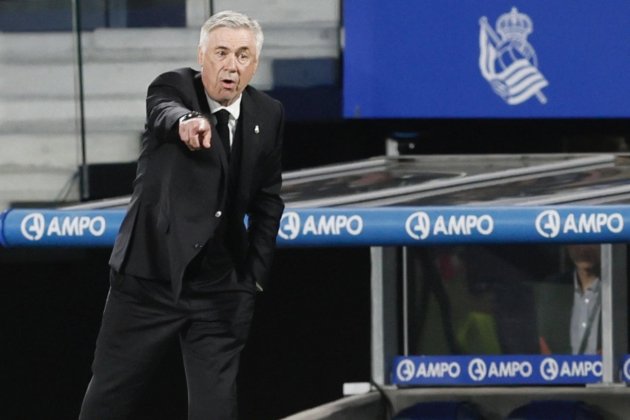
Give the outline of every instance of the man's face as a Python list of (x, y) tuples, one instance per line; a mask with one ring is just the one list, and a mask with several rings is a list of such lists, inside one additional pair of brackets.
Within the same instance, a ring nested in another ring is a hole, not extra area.
[(579, 277), (584, 281), (589, 280), (593, 280), (599, 277), (599, 265), (595, 262), (583, 260), (584, 261), (576, 261), (575, 266)]
[(202, 81), (207, 94), (214, 100), (226, 107), (235, 101), (251, 80), (257, 68), (258, 63), (254, 33), (250, 29), (240, 28), (236, 29), (224, 27), (219, 27), (209, 33), (198, 49), (198, 62), (201, 67)]

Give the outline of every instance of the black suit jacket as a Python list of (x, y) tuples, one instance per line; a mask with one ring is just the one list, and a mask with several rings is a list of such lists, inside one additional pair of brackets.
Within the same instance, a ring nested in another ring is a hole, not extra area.
[[(146, 278), (170, 281), (177, 296), (187, 266), (200, 251), (206, 242), (213, 237), (221, 219), (225, 217), (228, 188), (228, 160), (216, 130), (212, 126), (212, 143), (210, 149), (191, 151), (180, 141), (178, 133), (178, 118), (193, 110), (209, 115), (209, 109), (199, 72), (188, 67), (161, 74), (149, 85), (146, 103), (147, 117), (132, 199), (116, 240), (110, 260), (111, 267), (117, 271)], [(272, 258), (279, 222), (284, 206), (279, 194), (281, 186), (281, 154), (284, 118), (281, 103), (249, 86), (243, 92), (240, 117), (236, 127), (242, 141), (242, 155), (237, 187), (231, 201), (227, 233), (229, 241), (236, 246), (234, 254), (237, 272), (241, 280), (264, 286)], [(244, 223), (244, 215), (248, 215), (248, 229)]]

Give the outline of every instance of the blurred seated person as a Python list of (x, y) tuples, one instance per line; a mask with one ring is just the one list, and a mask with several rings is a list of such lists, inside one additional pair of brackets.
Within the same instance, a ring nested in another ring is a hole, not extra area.
[(601, 299), (600, 262), (600, 246), (592, 245), (572, 245), (567, 247), (569, 256), (575, 267), (573, 278), (574, 291), (571, 321), (571, 346), (573, 354), (591, 354), (600, 352)]
[(601, 352), (601, 292), (600, 269), (600, 246), (596, 244), (573, 244), (566, 247), (567, 254), (572, 264), (571, 270), (548, 279), (541, 287), (539, 299), (539, 318), (538, 322), (541, 327), (540, 345), (542, 354), (558, 353), (585, 354), (596, 354)]
[[(457, 325), (456, 336), (464, 354), (535, 354), (539, 352), (538, 331), (536, 315), (536, 303), (533, 284), (533, 274), (537, 271), (536, 264), (542, 264), (535, 246), (529, 245), (497, 245), (467, 246), (463, 258), (465, 262), (465, 272), (468, 296), (471, 300), (466, 307), (468, 310), (465, 319)], [(524, 260), (523, 255), (536, 256), (534, 265), (531, 260)], [(457, 304), (456, 311), (461, 311)]]

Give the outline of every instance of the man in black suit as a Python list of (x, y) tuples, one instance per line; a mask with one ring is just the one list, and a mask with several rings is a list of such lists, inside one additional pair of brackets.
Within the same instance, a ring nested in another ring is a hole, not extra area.
[(235, 380), (241, 351), (247, 338), (257, 286), (264, 285), (271, 263), (279, 222), (284, 206), (280, 197), (283, 112), (281, 104), (248, 85), (257, 68), (263, 37), (259, 24), (247, 16), (233, 12), (221, 12), (211, 17), (202, 27), (198, 52), (199, 72), (181, 68), (158, 76), (148, 88), (146, 125), (130, 207), (120, 229), (111, 257), (110, 291), (106, 303), (92, 367), (93, 375), (82, 405), (80, 419), (129, 419), (140, 393), (145, 387), (170, 341), (179, 339), (188, 387), (189, 419), (233, 419), (237, 417)]

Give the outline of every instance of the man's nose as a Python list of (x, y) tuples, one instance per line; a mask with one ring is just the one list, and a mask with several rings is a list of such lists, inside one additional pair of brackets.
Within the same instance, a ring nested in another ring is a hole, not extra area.
[(227, 59), (226, 64), (226, 68), (229, 70), (236, 70), (237, 66), (237, 62), (236, 55), (234, 54), (230, 54)]

